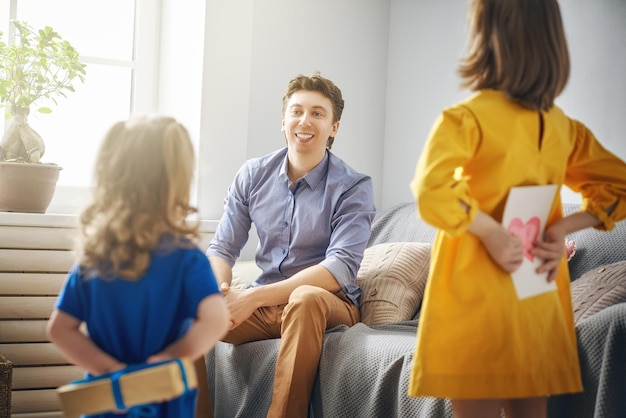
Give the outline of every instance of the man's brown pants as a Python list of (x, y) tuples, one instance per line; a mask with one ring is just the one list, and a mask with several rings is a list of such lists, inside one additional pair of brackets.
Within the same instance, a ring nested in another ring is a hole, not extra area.
[[(315, 286), (303, 285), (293, 291), (287, 304), (259, 308), (248, 320), (229, 332), (222, 341), (237, 344), (274, 338), (282, 338), (277, 358), (272, 399), (267, 416), (273, 418), (285, 417), (294, 418), (307, 418), (312, 388), (316, 377), (321, 353), (323, 336), (326, 330), (342, 324), (352, 326), (360, 320), (359, 308), (347, 299), (342, 292), (332, 293)], [(198, 405), (195, 418), (212, 417), (211, 404), (206, 376), (205, 362), (203, 358), (196, 362), (199, 388)]]

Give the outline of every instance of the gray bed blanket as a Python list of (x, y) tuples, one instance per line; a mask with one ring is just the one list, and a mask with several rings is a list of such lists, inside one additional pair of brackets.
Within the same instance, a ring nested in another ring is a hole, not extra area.
[(626, 302), (611, 306), (577, 324), (577, 334), (584, 391), (578, 394), (553, 396), (549, 402), (549, 418), (622, 418), (626, 416)]
[(407, 395), (409, 380), (416, 340), (417, 320), (400, 323), (370, 327), (361, 322), (349, 328), (337, 328), (328, 332), (325, 337), (318, 377), (325, 384), (317, 385), (312, 404), (313, 408), (313, 417), (367, 418), (390, 417), (452, 417), (452, 411), (448, 401), (431, 398), (412, 398)]
[(217, 343), (216, 347), (207, 355), (207, 364), (209, 385), (215, 418), (265, 418), (271, 401), (275, 365), (280, 339), (272, 339), (243, 344), (237, 346), (222, 342)]

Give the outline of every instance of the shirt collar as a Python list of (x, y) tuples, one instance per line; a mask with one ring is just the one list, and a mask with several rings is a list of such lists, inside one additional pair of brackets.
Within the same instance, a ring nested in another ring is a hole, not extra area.
[[(327, 149), (322, 160), (311, 170), (304, 176), (302, 178), (308, 185), (311, 189), (315, 189), (327, 172), (329, 163), (329, 152)], [(286, 153), (279, 173), (279, 177), (284, 178), (288, 180), (287, 170), (287, 166), (288, 158)]]

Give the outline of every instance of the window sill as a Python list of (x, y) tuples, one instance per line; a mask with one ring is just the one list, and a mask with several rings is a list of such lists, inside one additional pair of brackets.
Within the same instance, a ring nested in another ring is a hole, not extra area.
[(0, 212), (0, 224), (8, 226), (20, 226), (43, 227), (57, 227), (70, 228), (78, 226), (78, 220), (76, 215), (47, 213), (43, 214), (35, 213), (7, 212)]
[[(7, 212), (0, 212), (0, 225), (11, 226), (37, 227), (66, 228), (78, 228), (78, 216), (69, 214), (47, 213), (43, 214), (33, 213)], [(218, 221), (208, 220), (202, 220), (200, 223), (200, 231), (203, 233), (214, 233), (217, 227)]]

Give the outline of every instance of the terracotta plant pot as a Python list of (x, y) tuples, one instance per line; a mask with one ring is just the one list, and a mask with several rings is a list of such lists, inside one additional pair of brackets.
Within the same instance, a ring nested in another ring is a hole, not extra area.
[(62, 167), (52, 164), (45, 164), (14, 162), (0, 162), (0, 211), (11, 212), (45, 213), (51, 201), (55, 191), (58, 178)]

